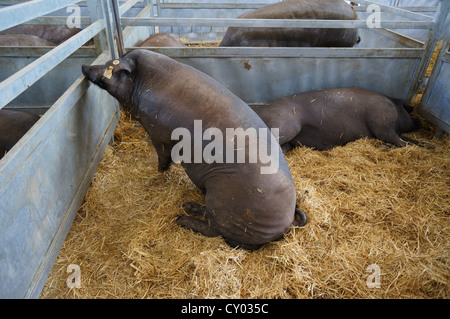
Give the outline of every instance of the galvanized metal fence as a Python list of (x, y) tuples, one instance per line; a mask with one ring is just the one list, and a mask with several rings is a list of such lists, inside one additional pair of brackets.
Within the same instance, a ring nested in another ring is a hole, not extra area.
[[(101, 158), (112, 136), (119, 117), (119, 107), (117, 101), (103, 91), (91, 86), (81, 75), (80, 60), (102, 63), (112, 58), (108, 47), (113, 50), (112, 33), (112, 7), (106, 1), (90, 0), (83, 4), (90, 13), (81, 20), (86, 26), (82, 31), (54, 48), (0, 48), (1, 73), (0, 94), (0, 108), (13, 106), (20, 93), (30, 96), (29, 101), (46, 95), (46, 87), (60, 89), (56, 100), (41, 99), (45, 103), (50, 103), (44, 115), (16, 145), (0, 160), (0, 298), (38, 298), (72, 222), (80, 206)], [(43, 1), (34, 0), (23, 3), (8, 1), (9, 6), (0, 8), (0, 31), (24, 22), (65, 25), (67, 17), (50, 17), (46, 15), (76, 2), (65, 0)], [(96, 48), (79, 49), (85, 42), (97, 35)], [(131, 0), (118, 7), (122, 14), (136, 2)], [(65, 87), (60, 85), (66, 77), (71, 78), (72, 84)], [(48, 82), (36, 91), (29, 91), (41, 81)]]

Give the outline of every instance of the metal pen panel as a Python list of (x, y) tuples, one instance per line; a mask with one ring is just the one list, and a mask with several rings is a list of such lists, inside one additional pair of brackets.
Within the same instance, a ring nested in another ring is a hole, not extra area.
[(73, 0), (36, 0), (32, 1), (27, 1), (24, 3), (6, 7), (0, 9), (0, 31), (7, 29), (16, 25), (21, 24), (37, 17), (42, 16), (69, 5), (78, 2)]
[(0, 83), (0, 109), (8, 103), (47, 73), (58, 64), (104, 28), (103, 20), (99, 20), (68, 40), (33, 62), (28, 65), (16, 73)]
[(408, 92), (408, 88), (411, 81), (411, 71), (417, 67), (419, 58), (360, 58), (338, 57), (332, 58), (328, 57), (276, 58), (265, 57), (255, 58), (192, 58), (187, 57), (174, 59), (192, 66), (208, 74), (221, 83), (247, 103), (264, 103), (280, 97), (302, 92), (318, 89), (341, 87), (360, 87), (367, 88), (392, 97), (404, 99)]
[[(34, 298), (38, 297), (73, 219), (89, 185), (96, 168), (111, 137), (119, 116), (118, 102), (106, 93), (89, 84), (87, 80), (81, 76), (0, 162), (0, 203), (1, 219), (0, 243), (0, 298)], [(104, 56), (98, 62), (105, 61), (108, 56)]]
[[(2, 48), (2, 63), (9, 63), (21, 69), (0, 83), (0, 108), (16, 97), (21, 92), (26, 92), (33, 98), (36, 92), (27, 90), (28, 86), (39, 81), (49, 82), (58, 81), (58, 77), (43, 77), (46, 73), (61, 72), (60, 76), (66, 80), (75, 76), (76, 80), (67, 90), (59, 93), (59, 97), (45, 113), (42, 117), (0, 161), (0, 260), (0, 298), (38, 298), (40, 293), (75, 216), (84, 197), (103, 154), (112, 136), (119, 117), (119, 106), (117, 101), (106, 92), (88, 82), (81, 74), (80, 59), (92, 61), (95, 57), (93, 48), (78, 49), (91, 38), (106, 28), (102, 15), (100, 1), (88, 0), (90, 17), (83, 21), (94, 21), (83, 30), (57, 47), (15, 48)], [(32, 19), (43, 13), (59, 9), (54, 5), (64, 3), (61, 1), (32, 1), (25, 4), (46, 3), (26, 17)], [(104, 51), (94, 63), (101, 64), (110, 59), (110, 52), (103, 45), (99, 47)], [(57, 89), (61, 89), (61, 83), (52, 83)], [(72, 72), (77, 71), (65, 77), (63, 72)], [(47, 3), (53, 4), (52, 10), (48, 9)], [(51, 18), (39, 18), (50, 22)], [(7, 8), (17, 13), (16, 8)], [(42, 92), (38, 95), (45, 95), (50, 92)]]
[[(123, 26), (186, 26), (231, 27), (259, 27), (263, 28), (276, 27), (305, 28), (360, 28), (367, 29), (371, 28), (366, 21), (356, 20), (321, 20), (299, 19), (231, 19), (201, 18), (203, 19), (189, 18), (142, 18), (138, 19), (132, 18), (121, 18)], [(380, 28), (397, 29), (407, 29), (411, 28), (424, 29), (429, 29), (433, 27), (433, 21), (380, 21)]]

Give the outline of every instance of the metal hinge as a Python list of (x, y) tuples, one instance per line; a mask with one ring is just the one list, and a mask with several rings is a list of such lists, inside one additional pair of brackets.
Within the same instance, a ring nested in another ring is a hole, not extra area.
[(419, 89), (425, 90), (425, 89), (427, 86), (429, 79), (429, 77), (427, 76), (425, 76), (417, 82), (419, 82)]

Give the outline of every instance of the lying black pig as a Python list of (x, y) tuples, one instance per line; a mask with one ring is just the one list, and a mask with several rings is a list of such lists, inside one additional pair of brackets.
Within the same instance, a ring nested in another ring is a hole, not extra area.
[(163, 33), (158, 33), (152, 35), (146, 39), (140, 44), (139, 43), (139, 47), (186, 47), (186, 45), (184, 44), (179, 40), (175, 38), (169, 34)]
[(16, 47), (23, 46), (54, 46), (56, 45), (44, 39), (37, 37), (37, 36), (21, 34), (11, 34), (9, 35), (0, 35), (0, 46), (18, 46)]
[(70, 28), (64, 25), (53, 25), (31, 24), (21, 24), (23, 25), (18, 25), (0, 32), (0, 35), (17, 35), (21, 34), (28, 35), (33, 35), (46, 40), (50, 43), (56, 45), (60, 44), (76, 34), (82, 30), (79, 28)]
[[(226, 32), (219, 46), (244, 47), (351, 47), (360, 41), (357, 29), (337, 28), (299, 28), (287, 27), (283, 28), (277, 27), (229, 27)], [(238, 19), (306, 19), (329, 20), (357, 20), (358, 18), (353, 8), (343, 0), (288, 0), (249, 11), (239, 16)]]
[(401, 134), (421, 128), (419, 120), (410, 116), (400, 100), (393, 100), (375, 92), (361, 88), (333, 88), (295, 94), (272, 101), (266, 105), (252, 107), (269, 128), (279, 128), (279, 143), (285, 153), (295, 146), (303, 145), (320, 150), (326, 150), (338, 145), (343, 145), (363, 137), (375, 138), (387, 143), (400, 147), (405, 146), (405, 141), (421, 144), (418, 142)]
[(15, 145), (40, 118), (38, 115), (31, 114), (26, 112), (22, 112), (9, 110), (0, 109), (0, 159)]

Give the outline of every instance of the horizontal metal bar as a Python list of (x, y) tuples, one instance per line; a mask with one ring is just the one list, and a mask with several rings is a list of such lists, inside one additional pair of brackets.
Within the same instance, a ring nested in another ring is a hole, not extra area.
[(0, 83), (0, 109), (6, 105), (21, 93), (38, 80), (75, 51), (90, 39), (100, 32), (104, 28), (104, 24), (103, 20), (98, 20), (87, 28), (75, 35), (55, 48)]
[[(26, 24), (45, 24), (66, 25), (68, 17), (66, 16), (42, 16), (44, 17), (39, 17), (25, 23)], [(83, 16), (85, 17), (80, 17), (80, 21), (81, 25), (88, 25), (92, 22), (90, 17)]]
[[(8, 6), (20, 4), (24, 2), (24, 0), (0, 0), (0, 5)], [(77, 5), (81, 7), (87, 7), (87, 1), (83, 0), (85, 1), (73, 1), (73, 3), (77, 2)], [(138, 7), (144, 7), (143, 2), (143, 0), (139, 0)], [(124, 3), (128, 1), (129, 0), (119, 0), (119, 3)]]
[(254, 9), (269, 5), (266, 3), (160, 3), (160, 8), (165, 9)]
[[(163, 3), (163, 2), (159, 4), (161, 9), (219, 9), (255, 9), (269, 5), (266, 3)], [(414, 12), (435, 12), (437, 7), (435, 6), (402, 6), (398, 9)], [(367, 12), (367, 5), (361, 5), (359, 6), (353, 6), (353, 9), (357, 12)]]
[(437, 8), (437, 6), (400, 6), (400, 8), (406, 10), (414, 12), (436, 12)]
[[(226, 27), (278, 27), (301, 28), (371, 28), (365, 20), (320, 20), (298, 19), (227, 19), (205, 18), (121, 18), (123, 26), (181, 26)], [(433, 21), (380, 21), (380, 28), (399, 29), (430, 29), (433, 25)]]
[(8, 110), (23, 111), (28, 112), (33, 114), (37, 114), (41, 115), (45, 113), (50, 107), (50, 105), (11, 105), (3, 108), (3, 109)]
[[(356, 58), (360, 57), (365, 58), (420, 58), (423, 53), (423, 49), (408, 48), (386, 49), (362, 48), (267, 48), (245, 47), (187, 47), (169, 48), (154, 47), (150, 48), (144, 48), (175, 58), (184, 58), (188, 57), (197, 58), (228, 58), (239, 57), (246, 58), (250, 57), (265, 58)], [(142, 49), (142, 47), (126, 47), (127, 52), (134, 49)]]
[[(165, 3), (160, 3), (160, 8), (165, 9), (256, 9), (268, 5), (267, 3), (174, 3)], [(400, 6), (399, 9), (405, 10), (413, 12), (435, 12), (437, 7), (435, 6)], [(359, 6), (354, 6), (353, 9), (358, 12), (359, 11), (367, 11), (367, 5), (361, 5)]]
[(131, 8), (135, 5), (141, 1), (139, 0), (129, 0), (119, 6), (119, 12), (120, 16), (121, 16)]
[[(29, 58), (36, 57), (40, 57), (49, 52), (56, 47), (52, 46), (51, 48), (50, 46), (46, 47), (10, 47), (4, 46), (6, 47), (0, 47), (0, 58), (9, 57), (25, 57)], [(94, 47), (82, 47), (70, 55), (71, 57), (75, 57), (79, 58), (84, 57), (97, 57), (96, 51)]]
[(375, 5), (379, 7), (381, 12), (384, 12), (393, 14), (410, 19), (417, 20), (417, 19), (426, 20), (430, 20), (433, 18), (432, 17), (418, 13), (409, 11), (399, 7), (394, 7), (381, 4), (373, 1), (365, 0), (361, 0), (357, 2), (361, 2), (366, 5)]
[(60, 9), (77, 2), (73, 0), (35, 0), (31, 1), (27, 1), (21, 4), (5, 7), (0, 9), (0, 31), (4, 30), (23, 23), (33, 19), (50, 13), (56, 10)]
[(410, 48), (423, 48), (424, 44), (425, 43), (412, 38), (399, 33), (392, 30), (386, 29), (373, 29), (370, 31), (373, 31), (382, 35), (397, 42), (398, 43)]
[[(215, 9), (219, 10), (224, 9), (256, 9), (265, 6), (269, 5), (269, 3), (227, 3), (223, 2), (217, 3), (177, 3), (175, 2), (171, 3), (161, 2), (158, 6), (162, 9)], [(367, 6), (362, 5), (353, 7), (354, 11), (366, 11)]]

